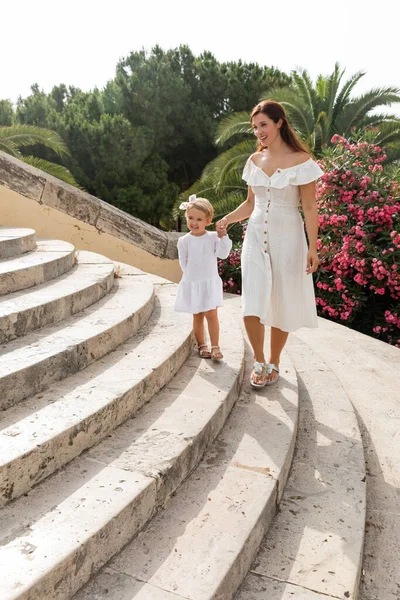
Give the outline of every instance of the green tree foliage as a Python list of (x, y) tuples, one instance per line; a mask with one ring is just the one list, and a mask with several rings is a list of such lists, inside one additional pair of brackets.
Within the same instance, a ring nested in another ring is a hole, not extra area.
[(342, 82), (345, 70), (341, 70), (338, 62), (329, 76), (319, 75), (314, 85), (306, 69), (293, 72), (293, 83), (289, 86), (273, 93), (273, 98), (286, 106), (290, 120), (303, 139), (314, 153), (320, 156), (324, 148), (330, 146), (333, 135), (350, 135), (352, 130), (372, 126), (380, 128), (390, 126), (391, 140), (400, 142), (400, 120), (392, 115), (373, 112), (378, 108), (389, 106), (394, 103), (400, 102), (400, 89), (393, 87), (373, 89), (359, 96), (353, 96), (354, 88), (366, 73), (361, 71)]
[(14, 113), (12, 103), (8, 100), (0, 100), (0, 126), (11, 126), (13, 122)]
[[(29, 97), (19, 99), (13, 119), (16, 123), (54, 130), (61, 136), (70, 151), (70, 155), (56, 158), (60, 165), (69, 169), (80, 186), (97, 196), (139, 217), (156, 224), (168, 222), (175, 199), (199, 178), (205, 165), (217, 157), (218, 151), (214, 143), (216, 128), (221, 118), (238, 110), (249, 110), (264, 89), (278, 88), (289, 83), (290, 77), (273, 68), (239, 62), (220, 63), (209, 51), (195, 57), (187, 45), (166, 51), (157, 46), (150, 52), (132, 52), (117, 64), (115, 77), (101, 90), (97, 89), (87, 92), (61, 84), (54, 87), (49, 94), (44, 93), (37, 84), (33, 85)], [(37, 143), (30, 151), (37, 159), (51, 161), (55, 158), (51, 149)], [(10, 119), (9, 107), (4, 102), (0, 106), (0, 119)]]
[[(292, 74), (293, 80), (289, 86), (262, 93), (263, 98), (269, 97), (285, 105), (291, 123), (316, 157), (321, 157), (332, 144), (333, 135), (352, 136), (356, 130), (371, 131), (375, 144), (385, 147), (387, 156), (385, 164), (388, 165), (400, 159), (400, 119), (388, 114), (375, 112), (378, 107), (387, 106), (400, 101), (400, 90), (392, 87), (371, 90), (360, 96), (351, 96), (353, 89), (365, 73), (361, 72), (355, 74), (342, 84), (344, 72), (336, 63), (333, 73), (328, 76), (319, 75), (314, 86), (306, 70), (296, 71)], [(228, 114), (220, 121), (216, 129), (215, 142), (217, 146), (228, 148), (206, 166), (200, 178), (174, 203), (173, 214), (177, 216), (179, 203), (193, 193), (206, 195), (214, 203), (216, 215), (232, 211), (243, 201), (246, 188), (240, 180), (240, 175), (249, 156), (257, 148), (249, 121), (249, 111)], [(395, 175), (398, 171), (398, 167), (393, 166), (392, 170)]]
[(0, 126), (0, 150), (20, 159), (27, 163), (40, 169), (72, 185), (78, 185), (70, 171), (63, 166), (30, 154), (31, 148), (39, 145), (55, 155), (61, 157), (68, 156), (69, 152), (63, 140), (56, 132), (46, 129), (28, 125), (13, 125), (9, 126)]

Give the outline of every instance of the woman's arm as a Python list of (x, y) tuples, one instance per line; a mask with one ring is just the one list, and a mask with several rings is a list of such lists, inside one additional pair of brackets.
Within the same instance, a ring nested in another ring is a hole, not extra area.
[(224, 217), (217, 223), (217, 227), (222, 229), (233, 223), (244, 220), (250, 217), (254, 209), (254, 194), (251, 188), (252, 187), (248, 187), (248, 192), (246, 200), (236, 209)]
[(319, 262), (317, 250), (318, 230), (319, 226), (318, 213), (316, 202), (316, 185), (314, 181), (308, 184), (300, 186), (301, 202), (305, 220), (307, 233), (309, 244), (309, 248), (307, 256), (307, 265), (306, 272), (311, 273), (317, 270)]

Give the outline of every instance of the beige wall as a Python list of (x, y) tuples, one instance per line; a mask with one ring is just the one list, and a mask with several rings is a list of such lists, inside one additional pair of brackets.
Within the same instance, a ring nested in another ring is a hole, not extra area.
[(136, 246), (107, 233), (100, 231), (90, 224), (75, 218), (65, 213), (26, 197), (0, 184), (0, 225), (19, 227), (29, 227), (36, 230), (37, 236), (48, 238), (65, 240), (75, 245), (76, 249), (92, 251), (103, 255), (115, 261), (129, 264), (146, 272), (154, 274), (174, 282), (179, 282), (181, 275), (178, 259), (166, 259), (155, 256)]

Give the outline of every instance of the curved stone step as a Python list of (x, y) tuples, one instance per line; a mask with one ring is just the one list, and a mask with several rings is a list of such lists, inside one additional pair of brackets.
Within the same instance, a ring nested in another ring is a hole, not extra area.
[(9, 294), (0, 304), (0, 344), (25, 335), (33, 331), (59, 322), (71, 315), (78, 313), (99, 300), (111, 290), (114, 280), (114, 267), (111, 260), (90, 252), (82, 251), (77, 254), (77, 265), (68, 272), (60, 277), (30, 289)]
[(43, 240), (37, 242), (37, 250), (17, 257), (0, 260), (0, 295), (6, 294), (29, 288), (33, 286), (38, 285), (62, 275), (71, 269), (75, 263), (75, 252), (74, 247), (71, 243), (55, 240)]
[[(0, 565), (9, 575), (0, 581), (0, 597), (4, 600), (35, 598), (67, 599), (89, 579), (92, 573), (98, 569), (128, 542), (163, 503), (169, 498), (199, 460), (208, 443), (218, 434), (236, 398), (241, 379), (243, 363), (243, 350), (241, 332), (233, 327), (229, 315), (221, 315), (221, 338), (225, 349), (226, 362), (220, 364), (202, 360), (193, 355), (165, 388), (134, 418), (122, 425), (104, 441), (34, 488), (24, 497), (18, 499), (2, 509), (0, 515)], [(186, 314), (187, 332), (192, 326)]]
[(377, 371), (382, 367), (387, 374), (392, 367), (397, 376), (400, 371), (400, 349), (392, 345), (390, 345), (370, 336), (356, 331), (327, 319), (319, 318), (319, 326), (316, 342), (321, 334), (323, 336), (328, 335), (330, 340), (335, 340), (335, 346), (340, 345), (343, 341), (346, 345), (346, 356), (350, 358), (354, 347), (362, 351), (362, 357), (364, 352), (369, 356), (368, 361), (368, 365), (373, 367), (372, 362), (377, 362)]
[[(231, 600), (242, 581), (275, 514), (288, 474), (294, 449), (298, 415), (296, 374), (287, 355), (282, 355), (281, 378), (278, 384), (258, 391), (251, 389), (248, 383), (253, 361), (252, 354), (249, 348), (246, 352), (246, 366), (243, 387), (239, 399), (222, 431), (200, 464), (178, 491), (165, 510), (161, 512), (103, 569), (75, 596), (73, 600), (122, 600), (128, 599), (152, 600), (156, 599)], [(226, 302), (226, 309), (233, 315), (237, 310), (235, 303)]]
[(147, 323), (126, 342), (115, 350), (82, 371), (57, 384), (53, 384), (49, 389), (12, 407), (3, 413), (1, 420), (0, 443), (0, 506), (26, 492), (33, 486), (79, 455), (82, 451), (98, 443), (122, 423), (129, 418), (169, 381), (186, 358), (191, 346), (191, 324), (186, 315), (175, 313), (173, 307), (176, 285), (157, 286), (155, 308)]
[(59, 325), (48, 327), (8, 343), (0, 358), (0, 408), (5, 409), (30, 396), (47, 388), (50, 384), (82, 369), (114, 349), (126, 340), (146, 322), (152, 311), (154, 302), (153, 285), (150, 278), (144, 274), (138, 276), (136, 271), (129, 271), (127, 266), (126, 274), (121, 278), (116, 280), (113, 290), (95, 305), (69, 318)]
[(298, 374), (300, 411), (298, 436), (292, 468), (282, 500), (280, 510), (263, 542), (249, 574), (243, 584), (236, 600), (288, 600), (293, 597), (312, 599), (344, 598), (357, 599), (362, 562), (366, 508), (365, 464), (361, 437), (355, 413), (346, 392), (331, 369), (308, 345), (292, 334), (286, 347)]
[(400, 427), (400, 350), (373, 338), (366, 339), (364, 335), (337, 324), (333, 326), (321, 318), (321, 325), (313, 337), (305, 330), (296, 333), (296, 337), (307, 344), (329, 365), (348, 395), (356, 412), (362, 435), (366, 464), (367, 502), (363, 571), (359, 597), (366, 600), (370, 598), (395, 598), (400, 588), (399, 556), (400, 538), (399, 492), (400, 486)]
[(8, 258), (16, 256), (32, 251), (36, 248), (35, 232), (33, 229), (23, 228), (13, 228), (0, 226), (0, 259)]

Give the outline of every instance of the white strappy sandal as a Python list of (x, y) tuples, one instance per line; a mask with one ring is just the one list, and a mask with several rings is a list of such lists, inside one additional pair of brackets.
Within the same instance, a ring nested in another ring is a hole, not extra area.
[[(255, 362), (253, 366), (254, 374), (259, 378), (261, 378), (263, 369), (265, 370), (266, 377), (268, 373), (267, 368), (267, 364), (265, 363), (259, 362)], [(255, 383), (253, 379), (253, 372), (250, 377), (250, 383), (252, 387), (257, 388), (263, 388), (267, 383), (266, 379), (264, 382), (259, 383)]]
[(279, 366), (278, 368), (275, 364), (269, 363), (266, 366), (266, 371), (267, 375), (270, 375), (274, 369), (276, 371), (278, 375), (277, 376), (274, 380), (270, 381), (266, 380), (265, 385), (272, 385), (276, 383), (278, 381), (279, 377)]

